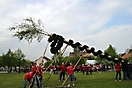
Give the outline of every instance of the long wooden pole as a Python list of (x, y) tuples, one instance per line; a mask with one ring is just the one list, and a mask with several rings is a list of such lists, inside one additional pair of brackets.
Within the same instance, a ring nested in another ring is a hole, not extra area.
[(45, 70), (43, 73), (45, 73), (49, 68), (52, 63), (53, 65), (53, 63), (55, 60), (55, 58)]
[(45, 55), (49, 44), (49, 42), (48, 42), (45, 49), (43, 54), (42, 57), (42, 59)]

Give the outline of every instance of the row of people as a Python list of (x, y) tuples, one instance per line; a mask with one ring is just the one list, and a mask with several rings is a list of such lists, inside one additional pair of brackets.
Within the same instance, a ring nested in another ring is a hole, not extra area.
[[(43, 71), (41, 62), (38, 68), (36, 67), (36, 63), (34, 63), (34, 65), (32, 67), (32, 71), (27, 73), (24, 77), (25, 81), (24, 88), (26, 88), (26, 87), (29, 81), (30, 85), (30, 88), (34, 88), (33, 87), (36, 80), (37, 85), (37, 88), (41, 88), (42, 86), (42, 77)], [(69, 64), (67, 68), (66, 64), (63, 62), (62, 61), (62, 65), (58, 66), (58, 64), (56, 67), (51, 65), (50, 68), (50, 73), (51, 75), (53, 71), (58, 70), (55, 68), (59, 68), (60, 70), (59, 77), (59, 81), (64, 81), (65, 80), (65, 76), (66, 72), (67, 72), (69, 76), (67, 77), (69, 77), (68, 80), (69, 80), (68, 83), (70, 83), (70, 80), (73, 81), (77, 81), (76, 77), (75, 76), (75, 71), (74, 73), (75, 70), (78, 71), (77, 69), (80, 69), (79, 65), (77, 66), (75, 66), (77, 67), (73, 69), (74, 65), (73, 67), (72, 63), (70, 63), (70, 68), (72, 67), (73, 70), (70, 69), (70, 71), (69, 68)], [(90, 64), (91, 65), (86, 65), (86, 66), (83, 64), (82, 63), (81, 69), (83, 73), (83, 75), (85, 70), (87, 75), (90, 70), (90, 74), (92, 74), (92, 70), (93, 66)], [(73, 86), (74, 86), (74, 82), (73, 82)]]
[[(86, 65), (82, 64), (81, 66), (79, 65), (76, 66), (75, 69), (76, 72), (82, 71), (83, 74), (83, 76), (86, 71), (86, 75), (91, 74), (92, 74), (93, 70), (93, 65), (91, 64)], [(55, 75), (56, 71), (58, 71), (62, 72), (60, 74), (61, 76), (65, 75), (66, 69), (66, 63), (65, 65), (63, 61), (62, 63), (63, 64), (59, 66), (57, 65), (58, 66), (52, 65), (50, 67), (50, 75), (52, 71)], [(59, 69), (60, 70), (58, 70), (58, 69)], [(89, 72), (90, 72), (90, 73), (89, 74)]]

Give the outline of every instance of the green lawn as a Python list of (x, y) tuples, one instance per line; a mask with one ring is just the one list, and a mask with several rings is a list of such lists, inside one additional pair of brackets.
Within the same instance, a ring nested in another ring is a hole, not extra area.
[[(71, 88), (132, 88), (132, 81), (128, 80), (124, 81), (114, 81), (115, 76), (115, 72), (105, 72), (97, 73), (95, 72), (91, 75), (82, 75), (82, 73), (76, 73), (77, 79), (78, 82), (74, 84), (77, 86), (73, 87)], [(15, 74), (15, 73), (13, 74), (0, 74), (0, 88), (23, 88), (24, 82), (23, 75), (24, 77), (25, 73)], [(58, 75), (56, 74), (51, 76), (49, 80), (47, 82), (47, 79), (49, 75), (49, 73), (45, 73), (43, 76), (43, 85), (47, 87), (51, 87), (54, 88), (56, 86), (61, 86), (62, 84), (62, 82), (59, 82), (58, 79)], [(65, 84), (66, 87), (67, 83), (67, 81)], [(35, 86), (34, 88), (36, 88)]]

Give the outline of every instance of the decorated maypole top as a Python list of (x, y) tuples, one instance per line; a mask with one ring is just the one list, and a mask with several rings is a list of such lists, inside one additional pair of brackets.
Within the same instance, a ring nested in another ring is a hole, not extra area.
[(94, 47), (91, 47), (90, 49), (90, 47), (86, 45), (82, 45), (81, 43), (77, 42), (74, 43), (74, 41), (70, 39), (70, 40), (67, 41), (67, 39), (66, 41), (64, 37), (63, 39), (63, 36), (55, 34), (56, 33), (50, 34), (48, 32), (44, 31), (44, 26), (41, 20), (40, 19), (37, 21), (36, 21), (30, 17), (29, 18), (23, 19), (22, 23), (18, 24), (15, 26), (9, 28), (8, 30), (12, 31), (16, 31), (15, 32), (13, 35), (13, 37), (17, 37), (20, 40), (24, 39), (28, 41), (30, 43), (31, 43), (33, 39), (37, 39), (38, 43), (39, 42), (46, 36), (49, 36), (48, 41), (50, 44), (51, 42), (50, 48), (51, 46), (50, 51), (53, 55), (54, 54), (58, 53), (62, 46), (63, 46), (63, 42), (64, 43), (72, 47), (73, 48), (79, 48), (81, 52), (82, 51), (86, 51), (87, 53), (91, 53), (95, 56), (98, 56), (102, 58), (105, 58), (110, 61), (117, 62), (122, 62), (122, 58), (119, 58), (108, 55), (110, 54), (104, 53), (100, 50), (98, 50), (96, 51)]

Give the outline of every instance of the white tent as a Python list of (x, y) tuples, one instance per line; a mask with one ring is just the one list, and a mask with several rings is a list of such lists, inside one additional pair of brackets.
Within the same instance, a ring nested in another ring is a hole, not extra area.
[(96, 64), (96, 61), (94, 60), (86, 60), (86, 63), (84, 64), (92, 64), (92, 65)]

